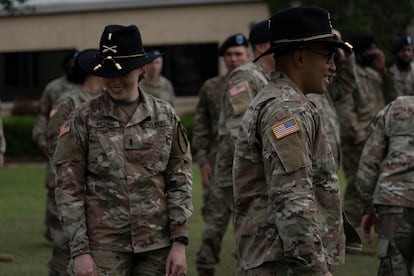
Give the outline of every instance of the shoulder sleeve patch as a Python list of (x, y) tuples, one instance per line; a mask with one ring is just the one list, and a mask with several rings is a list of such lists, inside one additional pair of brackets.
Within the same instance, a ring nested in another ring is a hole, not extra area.
[(288, 119), (276, 124), (272, 127), (272, 131), (276, 139), (280, 139), (292, 134), (300, 131), (300, 128), (296, 119), (297, 118), (292, 117)]
[(243, 82), (244, 83), (240, 83), (234, 86), (228, 90), (229, 95), (233, 97), (234, 96), (239, 95), (237, 94), (243, 93), (247, 91), (247, 87), (245, 83)]
[(70, 132), (71, 131), (70, 122), (71, 121), (67, 121), (60, 127), (59, 136), (60, 137), (61, 137), (66, 134)]

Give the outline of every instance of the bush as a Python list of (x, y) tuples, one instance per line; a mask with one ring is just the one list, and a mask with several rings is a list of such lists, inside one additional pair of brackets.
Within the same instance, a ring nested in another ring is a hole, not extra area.
[(189, 141), (191, 142), (192, 140), (192, 133), (194, 125), (194, 114), (184, 114), (186, 115), (181, 115), (180, 118), (183, 125), (186, 129)]
[(32, 139), (32, 130), (35, 120), (35, 116), (12, 116), (10, 117), (4, 117), (3, 122), (4, 132), (7, 145), (6, 156), (39, 156), (40, 154), (36, 143)]

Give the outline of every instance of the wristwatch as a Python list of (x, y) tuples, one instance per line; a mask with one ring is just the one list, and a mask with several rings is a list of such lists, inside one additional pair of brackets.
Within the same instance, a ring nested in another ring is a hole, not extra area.
[(172, 239), (172, 242), (178, 242), (184, 244), (184, 245), (188, 245), (188, 237), (182, 236), (178, 236), (180, 237), (176, 237)]

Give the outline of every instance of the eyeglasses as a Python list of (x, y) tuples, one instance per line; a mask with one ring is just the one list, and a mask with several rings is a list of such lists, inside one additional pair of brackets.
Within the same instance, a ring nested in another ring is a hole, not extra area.
[(335, 50), (323, 51), (325, 50), (311, 48), (307, 47), (303, 47), (302, 49), (307, 50), (315, 54), (317, 54), (327, 58), (327, 64), (330, 64), (334, 62), (335, 54)]

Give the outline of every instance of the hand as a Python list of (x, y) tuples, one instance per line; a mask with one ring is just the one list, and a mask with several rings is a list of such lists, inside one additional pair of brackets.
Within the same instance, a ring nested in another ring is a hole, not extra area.
[(377, 219), (378, 220), (375, 214), (364, 214), (361, 220), (361, 227), (362, 233), (364, 237), (368, 242), (369, 243), (371, 243), (371, 229), (374, 225), (376, 230)]
[(325, 273), (324, 276), (332, 276), (332, 275), (329, 271)]
[(208, 189), (210, 186), (210, 181), (212, 174), (212, 169), (210, 164), (208, 163), (204, 163), (200, 168), (201, 171), (202, 181), (203, 190)]
[(377, 48), (373, 48), (375, 49), (370, 50), (370, 54), (375, 54), (376, 57), (373, 63), (374, 68), (383, 74), (387, 73), (388, 71), (386, 64), (385, 57), (384, 53), (379, 49)]
[(4, 157), (2, 156), (0, 156), (0, 168), (3, 168), (4, 166)]
[(76, 276), (98, 276), (96, 265), (91, 255), (89, 254), (81, 254), (83, 255), (76, 256), (74, 259), (74, 272)]
[(166, 266), (166, 272), (165, 276), (182, 276), (186, 275), (187, 270), (186, 259), (185, 245), (181, 243), (177, 242), (173, 242), (172, 246), (167, 259)]

